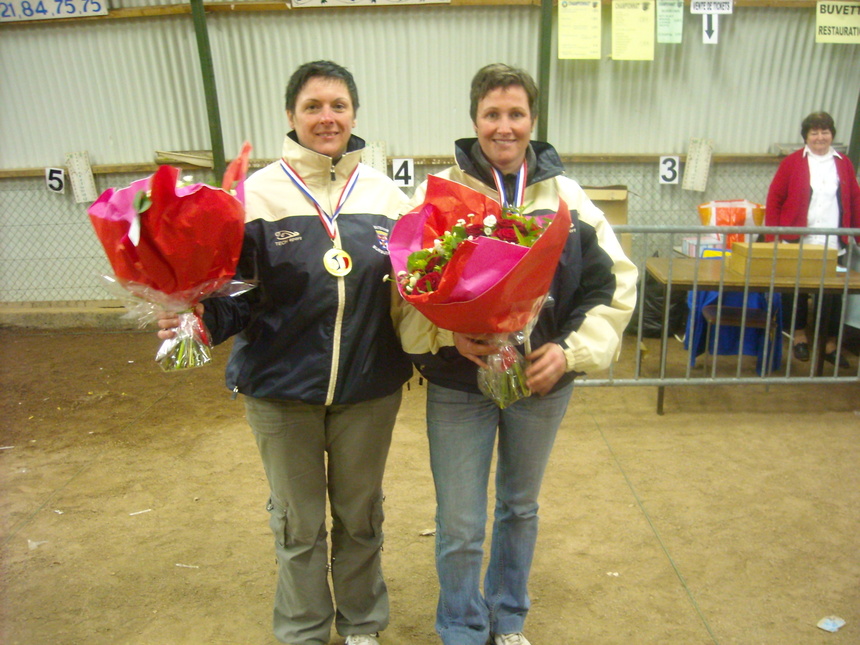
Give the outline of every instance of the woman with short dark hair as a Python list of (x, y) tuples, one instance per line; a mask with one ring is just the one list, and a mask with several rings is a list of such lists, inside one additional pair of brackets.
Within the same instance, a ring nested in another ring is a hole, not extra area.
[[(801, 133), (805, 145), (785, 158), (781, 163), (768, 190), (765, 217), (767, 226), (822, 228), (860, 228), (860, 190), (853, 165), (849, 159), (832, 148), (836, 130), (833, 118), (828, 113), (819, 111), (810, 114), (802, 120)], [(837, 355), (837, 338), (841, 312), (841, 296), (828, 294), (824, 303), (830, 312), (828, 319), (822, 321), (826, 341), (824, 359), (828, 362), (847, 369), (850, 365), (845, 355)], [(794, 357), (800, 361), (809, 361), (810, 355), (807, 335), (809, 299), (802, 293), (796, 302), (796, 315), (792, 341)], [(843, 259), (848, 240), (833, 236), (809, 234), (803, 236), (804, 244), (826, 245), (830, 248), (838, 248)], [(798, 243), (801, 235), (780, 235), (782, 241)]]
[[(364, 141), (352, 134), (359, 97), (351, 72), (333, 62), (315, 61), (298, 67), (286, 88), (286, 116), (292, 128), (283, 141), (282, 158), (254, 173), (245, 183), (246, 225), (238, 277), (258, 282), (257, 288), (240, 297), (207, 299), (198, 309), (216, 345), (236, 335), (226, 375), (228, 389), (243, 395), (247, 419), (254, 433), (270, 488), (268, 505), (278, 567), (272, 627), (277, 640), (294, 645), (328, 645), (332, 622), (349, 645), (378, 645), (377, 634), (389, 624), (389, 600), (381, 568), (383, 505), (382, 479), (403, 385), (413, 370), (398, 341), (391, 317), (391, 285), (383, 280), (390, 271), (386, 236), (408, 201), (391, 179), (360, 161)], [(162, 339), (171, 337), (178, 320), (169, 315), (159, 321)], [(332, 512), (330, 554), (326, 518), (327, 499)]]

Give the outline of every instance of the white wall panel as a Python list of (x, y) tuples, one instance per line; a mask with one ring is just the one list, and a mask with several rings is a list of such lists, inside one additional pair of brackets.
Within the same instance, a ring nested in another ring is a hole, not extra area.
[(0, 42), (0, 86), (3, 96), (0, 117), (0, 168), (13, 168), (63, 165), (68, 152), (88, 150), (93, 164), (136, 163), (154, 160), (154, 150), (209, 148), (208, 128), (197, 49), (191, 16), (170, 18), (91, 22), (4, 28)]
[(599, 61), (555, 61), (552, 81), (548, 138), (564, 153), (685, 153), (691, 136), (713, 139), (715, 153), (768, 153), (773, 143), (801, 142), (799, 131), (802, 118), (816, 109), (830, 112), (836, 121), (839, 141), (848, 142), (860, 90), (860, 45), (816, 45), (814, 9), (736, 8), (733, 15), (720, 16), (718, 45), (702, 44), (702, 18), (686, 15), (682, 45), (657, 44), (655, 61), (612, 61), (609, 7), (604, 7), (603, 59)]
[[(473, 134), (468, 114), (468, 84), (475, 70), (488, 62), (505, 61), (537, 73), (539, 8), (533, 6), (493, 7), (408, 6), (254, 12), (211, 12), (207, 15), (227, 157), (234, 155), (244, 138), (253, 142), (256, 158), (276, 157), (287, 125), (283, 112), (283, 90), (290, 73), (300, 62), (325, 57), (349, 66), (357, 78), (361, 97), (356, 133), (370, 141), (386, 141), (389, 154), (401, 156), (451, 155), (452, 139)], [(860, 86), (860, 45), (815, 45), (813, 9), (738, 7), (733, 15), (721, 17), (719, 45), (701, 44), (701, 18), (687, 15), (682, 45), (658, 45), (655, 61), (554, 61), (551, 73), (549, 138), (562, 153), (684, 153), (691, 137), (711, 138), (717, 153), (766, 153), (772, 144), (796, 141), (801, 117), (815, 109), (826, 109), (835, 116), (841, 141), (848, 142)], [(0, 26), (0, 169), (62, 165), (67, 152), (88, 150), (94, 164), (151, 162), (155, 150), (210, 149), (208, 122), (192, 17), (174, 17), (88, 21), (84, 23), (6, 25)], [(611, 51), (609, 6), (604, 7), (604, 53)]]
[[(280, 154), (281, 141), (287, 128), (284, 112), (284, 90), (291, 72), (304, 61), (328, 58), (345, 66), (354, 74), (359, 89), (360, 105), (355, 133), (369, 141), (386, 141), (390, 155), (452, 155), (452, 139), (472, 133), (468, 112), (468, 93), (471, 77), (481, 65), (502, 60), (537, 73), (537, 10), (526, 7), (456, 8), (449, 7), (375, 8), (334, 11), (309, 9), (265, 14), (216, 14), (208, 19), (215, 63), (227, 154), (238, 148), (243, 137), (251, 139), (257, 157), (273, 158)], [(333, 19), (344, 20), (340, 28), (333, 26)]]

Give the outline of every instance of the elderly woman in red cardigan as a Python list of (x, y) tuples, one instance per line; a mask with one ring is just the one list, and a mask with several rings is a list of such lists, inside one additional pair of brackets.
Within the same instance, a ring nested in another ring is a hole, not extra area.
[[(788, 226), (818, 228), (860, 228), (860, 192), (854, 167), (849, 159), (831, 147), (836, 131), (833, 119), (827, 112), (813, 112), (802, 121), (801, 132), (805, 146), (786, 157), (780, 165), (770, 185), (766, 206), (766, 225), (771, 226)], [(841, 310), (841, 298), (837, 296), (824, 296), (832, 299), (829, 320), (821, 320), (826, 335), (825, 360), (834, 364), (838, 361), (841, 368), (850, 366), (845, 356), (837, 356), (836, 343)], [(804, 296), (798, 301), (793, 341), (793, 353), (797, 360), (808, 361), (810, 357), (807, 333), (808, 299)], [(803, 236), (803, 244), (825, 245), (839, 249), (842, 264), (848, 239), (822, 235), (811, 234)], [(782, 241), (798, 243), (801, 235), (780, 235)]]

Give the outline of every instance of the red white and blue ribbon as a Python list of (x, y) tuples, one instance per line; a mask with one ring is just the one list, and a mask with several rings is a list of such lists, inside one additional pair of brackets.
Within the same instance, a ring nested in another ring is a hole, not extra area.
[(337, 218), (344, 204), (350, 195), (358, 179), (359, 173), (359, 165), (356, 166), (347, 181), (338, 199), (336, 207), (332, 214), (328, 213), (312, 193), (307, 185), (295, 169), (294, 169), (282, 159), (280, 163), (283, 170), (292, 180), (297, 187), (309, 200), (314, 205), (323, 224), (331, 239), (334, 240), (337, 235)]
[(504, 207), (508, 206), (519, 207), (522, 205), (526, 188), (527, 174), (527, 164), (524, 160), (516, 175), (514, 190), (514, 195), (509, 199), (506, 193), (504, 178), (503, 174), (499, 170), (494, 167), (491, 168), (496, 186), (500, 199), (500, 204)]

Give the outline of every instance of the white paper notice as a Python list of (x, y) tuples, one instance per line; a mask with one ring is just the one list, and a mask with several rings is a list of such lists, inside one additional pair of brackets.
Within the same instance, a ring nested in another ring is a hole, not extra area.
[(684, 4), (683, 0), (657, 0), (656, 11), (657, 9), (657, 43), (673, 44), (682, 43), (683, 22), (684, 14)]
[(702, 192), (706, 190), (712, 153), (712, 141), (707, 139), (694, 139), (690, 139), (690, 145), (688, 150), (686, 163), (683, 175), (682, 188), (688, 190)]
[(624, 0), (612, 0), (612, 60), (654, 60), (655, 38), (655, 14), (653, 1), (635, 2)]
[(823, 43), (860, 44), (860, 1), (818, 1), (816, 9), (816, 43)]
[(94, 202), (98, 196), (88, 155), (86, 151), (71, 153), (66, 155), (66, 161), (76, 203)]
[(597, 0), (559, 0), (558, 5), (558, 59), (601, 59), (601, 20), (602, 10), (601, 3)]

